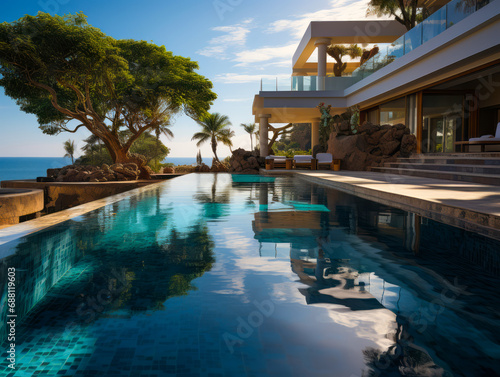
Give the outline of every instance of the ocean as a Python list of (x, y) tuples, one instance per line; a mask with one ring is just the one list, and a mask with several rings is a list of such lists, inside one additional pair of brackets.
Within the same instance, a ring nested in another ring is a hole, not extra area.
[[(0, 181), (5, 180), (28, 179), (35, 179), (40, 176), (46, 176), (46, 170), (50, 168), (59, 168), (71, 164), (71, 160), (69, 158), (59, 157), (0, 157)], [(196, 164), (196, 157), (168, 157), (162, 162), (167, 163), (172, 163), (176, 165), (185, 165)], [(203, 158), (203, 162), (210, 166), (213, 158)]]
[(27, 179), (35, 179), (40, 176), (46, 176), (46, 170), (50, 168), (59, 168), (71, 164), (71, 159), (62, 157), (0, 157), (0, 181), (6, 180)]

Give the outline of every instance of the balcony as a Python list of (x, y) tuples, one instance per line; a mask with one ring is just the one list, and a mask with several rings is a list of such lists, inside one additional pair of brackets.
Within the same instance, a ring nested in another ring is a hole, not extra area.
[(352, 72), (353, 84), (365, 78), (399, 58), (407, 54), (426, 42), (448, 29), (494, 0), (453, 0), (438, 10), (422, 22), (406, 33), (389, 45), (381, 48), (378, 54)]
[(338, 77), (329, 76), (325, 77), (311, 76), (293, 76), (287, 79), (265, 80), (262, 78), (260, 91), (314, 91), (318, 90), (319, 85), (319, 80), (324, 80), (325, 84), (325, 90), (332, 91), (344, 90), (355, 83), (354, 78), (350, 76)]
[(319, 87), (319, 80), (324, 80), (326, 91), (341, 91), (346, 89), (399, 58), (409, 53), (431, 39), (448, 29), (494, 0), (453, 0), (435, 12), (421, 23), (391, 43), (379, 46), (379, 53), (352, 72), (351, 76), (336, 77), (330, 76), (325, 77), (311, 76), (295, 76), (286, 79), (266, 80), (261, 80), (261, 91), (317, 91)]

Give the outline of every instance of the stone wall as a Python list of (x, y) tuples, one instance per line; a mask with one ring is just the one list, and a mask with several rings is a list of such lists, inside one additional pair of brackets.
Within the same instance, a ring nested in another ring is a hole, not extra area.
[(229, 172), (243, 173), (248, 174), (259, 174), (259, 169), (265, 165), (265, 159), (259, 156), (258, 152), (250, 152), (240, 148), (234, 151), (233, 150), (230, 160), (230, 165)]
[(330, 136), (328, 143), (328, 153), (332, 154), (334, 159), (341, 159), (341, 169), (358, 171), (369, 170), (370, 167), (382, 166), (384, 163), (396, 161), (398, 157), (409, 157), (416, 149), (416, 139), (414, 135), (410, 134), (410, 130), (404, 124), (390, 125), (374, 125), (366, 121), (358, 130), (356, 134), (347, 135), (342, 132), (333, 132)]
[(83, 183), (77, 182), (47, 182), (25, 181), (1, 181), (1, 188), (17, 188), (40, 189), (44, 190), (44, 212), (49, 213), (56, 212), (82, 204), (134, 189), (154, 183), (159, 181), (151, 180), (115, 182), (87, 182)]

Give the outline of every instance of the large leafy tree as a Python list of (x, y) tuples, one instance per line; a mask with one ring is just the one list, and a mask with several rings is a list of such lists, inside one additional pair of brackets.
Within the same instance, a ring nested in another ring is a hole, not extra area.
[(429, 15), (428, 9), (424, 6), (419, 5), (418, 0), (371, 0), (368, 4), (367, 15), (375, 15), (379, 17), (386, 16), (391, 16), (403, 25), (409, 30), (416, 26), (417, 23), (420, 22)]
[[(147, 165), (151, 167), (154, 171), (158, 171), (160, 167), (160, 163), (167, 157), (170, 152), (170, 149), (162, 143), (158, 137), (146, 131), (137, 139), (134, 142), (130, 149), (131, 153), (139, 154), (144, 157)], [(77, 164), (84, 165), (94, 165), (111, 164), (112, 160), (107, 149), (96, 135), (92, 135), (84, 140), (86, 144), (82, 147), (83, 155), (77, 160)], [(127, 132), (122, 132), (121, 137), (127, 137)]]
[(198, 124), (202, 127), (201, 131), (194, 134), (191, 140), (198, 140), (197, 145), (198, 147), (210, 140), (211, 145), (216, 161), (220, 163), (217, 153), (217, 149), (218, 141), (230, 147), (232, 146), (231, 138), (235, 133), (228, 127), (232, 124), (227, 116), (217, 113), (211, 113), (202, 117), (198, 120)]
[[(209, 80), (195, 72), (198, 64), (185, 57), (175, 56), (164, 47), (141, 41), (113, 39), (87, 23), (86, 16), (81, 13), (62, 17), (40, 12), (37, 16), (26, 16), (14, 22), (0, 24), (0, 85), (4, 87), (6, 94), (16, 100), (24, 112), (36, 114), (41, 130), (47, 134), (57, 134), (61, 132), (74, 132), (83, 127), (101, 140), (107, 148), (114, 163), (135, 161), (129, 152), (132, 145), (144, 132), (151, 130), (162, 132), (170, 122), (173, 115), (183, 110), (186, 114), (195, 119), (207, 112), (216, 96), (211, 90), (212, 85)], [(124, 129), (128, 132), (126, 138), (119, 137)]]

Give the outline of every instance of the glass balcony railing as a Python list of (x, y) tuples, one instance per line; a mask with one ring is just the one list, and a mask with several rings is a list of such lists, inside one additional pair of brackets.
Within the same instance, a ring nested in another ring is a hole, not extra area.
[[(365, 78), (399, 58), (407, 54), (454, 25), (468, 16), (494, 0), (453, 0), (438, 10), (422, 22), (392, 43), (391, 44), (379, 47), (379, 52), (361, 66), (352, 72), (352, 76), (334, 77), (324, 77), (325, 82), (324, 86), (326, 90), (332, 91), (337, 90), (343, 90)], [(261, 80), (261, 91), (314, 91), (319, 90), (318, 76), (294, 76), (289, 79), (280, 79), (282, 78)]]
[(494, 0), (453, 0), (441, 8), (415, 27), (388, 46), (380, 49), (379, 53), (370, 59), (352, 73), (353, 79), (353, 83), (357, 82), (389, 64), (395, 60), (412, 51), (424, 43), (435, 37), (476, 11)]
[(318, 80), (323, 79), (325, 83), (325, 90), (332, 91), (345, 89), (354, 83), (353, 78), (349, 76), (341, 77), (330, 77), (318, 78), (318, 76), (294, 76), (290, 79), (261, 79), (261, 91), (314, 91), (319, 90), (319, 85)]

